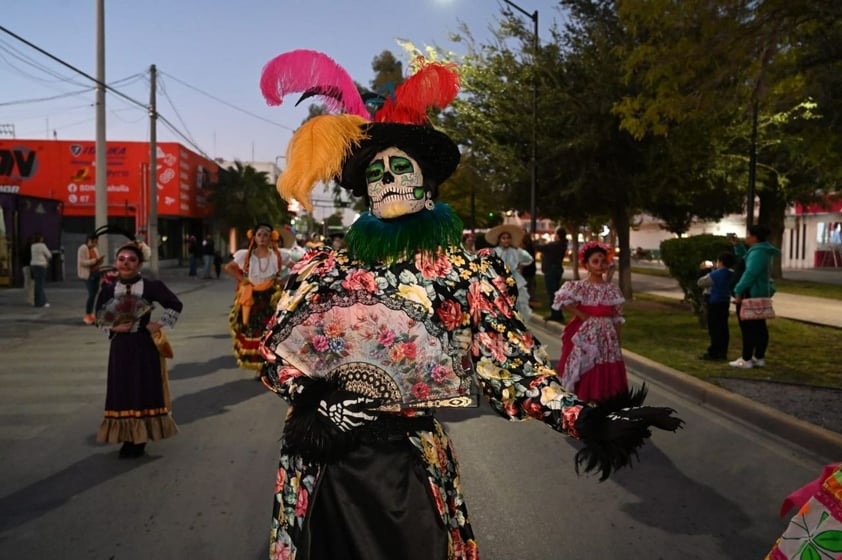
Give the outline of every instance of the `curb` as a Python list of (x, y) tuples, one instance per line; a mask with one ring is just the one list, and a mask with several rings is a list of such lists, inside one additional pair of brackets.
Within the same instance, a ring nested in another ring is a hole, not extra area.
[[(632, 369), (643, 377), (658, 383), (700, 405), (714, 409), (718, 412), (730, 416), (822, 457), (833, 459), (842, 455), (842, 435), (799, 419), (778, 410), (654, 361), (624, 349), (622, 351), (625, 360)], [(533, 317), (529, 322), (535, 322), (545, 329), (562, 335), (563, 327), (557, 323), (543, 321)]]

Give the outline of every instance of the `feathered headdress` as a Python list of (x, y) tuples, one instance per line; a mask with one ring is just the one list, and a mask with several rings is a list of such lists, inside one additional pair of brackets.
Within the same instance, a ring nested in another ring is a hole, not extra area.
[(297, 50), (279, 55), (265, 66), (260, 81), (262, 94), (270, 105), (280, 105), (287, 94), (301, 92), (301, 96), (296, 104), (310, 97), (318, 97), (333, 114), (317, 116), (304, 123), (294, 134), (287, 148), (286, 159), (287, 166), (278, 179), (278, 191), (285, 200), (297, 199), (307, 211), (312, 211), (310, 193), (317, 183), (338, 179), (343, 187), (350, 189), (358, 196), (365, 194), (365, 182), (359, 166), (368, 164), (368, 153), (384, 143), (404, 149), (421, 163), (425, 174), (438, 182), (445, 180), (459, 164), (459, 150), (448, 136), (429, 127), (427, 112), (430, 108), (444, 109), (458, 93), (459, 80), (455, 64), (430, 62), (420, 57), (415, 60), (416, 72), (402, 83), (371, 115), (361, 94), (347, 72), (326, 54), (310, 50)]

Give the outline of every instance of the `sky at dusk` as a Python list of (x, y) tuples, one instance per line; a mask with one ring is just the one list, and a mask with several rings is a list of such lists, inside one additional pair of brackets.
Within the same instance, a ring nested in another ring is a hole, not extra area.
[[(371, 0), (107, 0), (105, 4), (106, 82), (145, 106), (149, 101), (148, 69), (154, 63), (159, 71), (158, 111), (207, 155), (228, 160), (271, 161), (284, 152), (291, 133), (307, 115), (307, 103), (294, 108), (294, 95), (278, 107), (268, 107), (259, 90), (259, 76), (264, 65), (280, 53), (303, 48), (321, 51), (335, 59), (357, 82), (367, 86), (372, 78), (371, 61), (384, 50), (390, 50), (406, 65), (408, 57), (396, 40), (405, 39), (420, 47), (433, 44), (463, 54), (468, 48), (447, 38), (464, 23), (478, 42), (487, 40), (504, 3), (496, 0), (397, 0), (390, 2)], [(94, 92), (92, 83), (0, 30), (0, 125), (13, 124), (16, 138), (95, 140)], [(95, 44), (96, 0), (29, 0), (4, 3), (1, 26), (94, 77), (96, 73)], [(149, 118), (144, 108), (109, 93), (106, 102), (107, 140), (149, 140)], [(547, 38), (549, 25), (562, 18), (556, 3), (545, 0), (521, 0), (516, 3), (529, 12), (538, 9), (541, 34)], [(174, 141), (199, 151), (161, 124), (156, 135), (159, 141)], [(58, 96), (50, 101), (30, 101)]]

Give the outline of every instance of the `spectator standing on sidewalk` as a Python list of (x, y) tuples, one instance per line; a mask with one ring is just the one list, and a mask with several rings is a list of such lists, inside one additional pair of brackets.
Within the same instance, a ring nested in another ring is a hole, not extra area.
[[(747, 298), (772, 297), (775, 292), (775, 285), (771, 277), (771, 262), (774, 257), (780, 256), (780, 251), (768, 242), (769, 228), (763, 225), (756, 224), (749, 227), (745, 242), (735, 244), (735, 256), (744, 258), (745, 270), (734, 288), (734, 293), (738, 318), (743, 300)], [(745, 321), (740, 319), (739, 324), (742, 336), (742, 354), (739, 359), (729, 362), (729, 366), (746, 369), (765, 366), (765, 355), (769, 342), (769, 336), (766, 319), (758, 319)]]
[(544, 276), (545, 287), (551, 310), (550, 316), (546, 320), (562, 323), (566, 322), (562, 309), (553, 309), (553, 302), (555, 294), (561, 286), (563, 275), (563, 261), (566, 255), (567, 249), (567, 231), (563, 228), (557, 228), (554, 239), (550, 243), (535, 246), (535, 251), (542, 254), (541, 265), (541, 269)]
[(48, 307), (51, 305), (47, 301), (44, 286), (47, 276), (47, 269), (53, 255), (44, 242), (44, 236), (38, 233), (33, 236), (33, 243), (30, 249), (30, 267), (34, 285), (34, 307)]
[(97, 236), (92, 234), (87, 236), (85, 243), (78, 248), (77, 255), (77, 275), (80, 279), (84, 280), (87, 292), (87, 296), (85, 308), (85, 314), (83, 318), (84, 323), (89, 325), (95, 323), (95, 317), (93, 313), (95, 300), (99, 287), (101, 276), (100, 269), (105, 257), (99, 254), (97, 246)]
[(30, 265), (31, 257), (31, 247), (34, 242), (34, 238), (31, 234), (26, 240), (24, 245), (20, 248), (20, 256), (23, 280), (23, 289), (26, 303), (29, 305), (34, 305), (34, 284)]
[(187, 247), (189, 270), (188, 277), (197, 277), (197, 265), (199, 257), (201, 253), (201, 249), (197, 239), (194, 235), (190, 235), (187, 240)]
[(710, 344), (706, 352), (698, 358), (704, 360), (723, 361), (727, 359), (727, 355), (730, 338), (728, 322), (730, 303), (730, 286), (733, 273), (732, 269), (735, 263), (735, 256), (729, 252), (724, 252), (719, 256), (714, 269), (700, 278), (697, 283), (700, 287), (711, 290), (706, 298), (707, 308), (707, 324), (710, 340)]
[(203, 279), (212, 279), (211, 272), (214, 260), (215, 250), (212, 234), (208, 233), (202, 243), (201, 251), (203, 262)]

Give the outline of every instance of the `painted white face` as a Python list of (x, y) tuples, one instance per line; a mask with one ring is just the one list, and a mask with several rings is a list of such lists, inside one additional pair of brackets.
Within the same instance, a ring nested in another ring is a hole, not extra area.
[(378, 153), (374, 156), (366, 169), (366, 178), (368, 195), (371, 201), (371, 211), (377, 217), (387, 219), (418, 212), (425, 208), (425, 193), (421, 168), (416, 161), (402, 150), (392, 147)]

